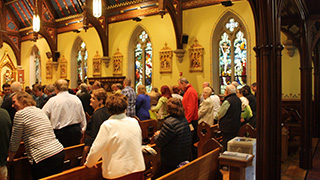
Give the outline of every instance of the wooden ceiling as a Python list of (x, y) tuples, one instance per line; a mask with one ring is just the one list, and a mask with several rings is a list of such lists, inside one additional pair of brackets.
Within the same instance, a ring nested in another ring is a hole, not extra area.
[[(86, 0), (1, 0), (8, 12), (6, 19), (7, 30), (16, 31), (27, 28), (27, 29), (32, 27), (32, 18), (35, 11), (35, 2), (39, 1), (38, 4), (38, 9), (40, 9), (42, 14), (41, 21), (50, 23), (59, 28), (77, 23), (82, 22), (82, 16), (86, 2)], [(109, 23), (130, 19), (134, 17), (141, 16), (157, 14), (160, 12), (157, 9), (159, 0), (103, 0), (104, 12), (107, 12), (106, 16)], [(296, 20), (300, 18), (301, 7), (305, 9), (308, 13), (307, 15), (320, 20), (320, 0), (296, 0), (296, 2), (300, 3), (299, 8), (293, 0), (284, 0), (282, 15), (283, 19), (285, 19), (284, 24), (292, 24), (292, 20)], [(183, 9), (188, 9), (207, 5), (220, 4), (221, 0), (202, 1), (192, 0), (182, 0)], [(180, 0), (170, 0), (174, 3)], [(141, 13), (141, 10), (145, 10), (145, 13)], [(236, 2), (240, 0), (232, 0)], [(70, 20), (66, 23), (66, 19)]]

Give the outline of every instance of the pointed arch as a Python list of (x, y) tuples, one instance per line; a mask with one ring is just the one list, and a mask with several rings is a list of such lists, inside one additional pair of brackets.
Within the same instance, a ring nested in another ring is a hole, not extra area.
[(75, 39), (71, 52), (70, 72), (71, 74), (70, 81), (71, 79), (71, 87), (73, 88), (77, 87), (78, 82), (85, 82), (87, 81), (88, 69), (87, 61), (88, 59), (88, 52), (86, 48), (86, 44), (84, 40), (79, 36)]
[(247, 77), (248, 71), (248, 65), (249, 53), (248, 48), (250, 40), (247, 26), (246, 25), (239, 15), (234, 12), (228, 10), (220, 17), (214, 28), (212, 38), (212, 76), (213, 86), (219, 93), (223, 94), (224, 92), (225, 86), (233, 81), (237, 81), (241, 85), (248, 83)]
[(41, 58), (39, 48), (35, 45), (34, 45), (31, 50), (30, 54), (29, 63), (29, 71), (30, 85), (38, 83), (40, 84), (41, 82)]
[(129, 41), (128, 52), (128, 76), (132, 79), (132, 83), (136, 89), (138, 85), (142, 84), (146, 86), (147, 92), (150, 92), (152, 88), (152, 75), (153, 65), (152, 67), (153, 51), (152, 44), (150, 35), (146, 29), (147, 28), (141, 27), (143, 26), (138, 25), (133, 32)]
[(1, 75), (0, 78), (1, 88), (4, 83), (8, 83), (10, 84), (16, 80), (17, 69), (14, 64), (12, 60), (9, 55), (8, 50), (6, 49), (4, 54), (0, 61), (0, 71)]

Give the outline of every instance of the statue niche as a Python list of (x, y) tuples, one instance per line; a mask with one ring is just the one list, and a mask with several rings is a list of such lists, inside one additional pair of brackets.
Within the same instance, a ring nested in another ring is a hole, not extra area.
[(16, 78), (17, 70), (14, 64), (9, 56), (8, 51), (8, 49), (6, 49), (2, 58), (1, 57), (0, 65), (0, 69), (1, 75), (0, 82), (1, 86), (6, 83), (10, 84), (15, 81), (16, 81)]

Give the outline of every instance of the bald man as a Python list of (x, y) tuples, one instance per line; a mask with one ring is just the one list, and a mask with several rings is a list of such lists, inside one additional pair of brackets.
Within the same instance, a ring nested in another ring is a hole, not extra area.
[(223, 150), (226, 151), (227, 149), (227, 142), (238, 135), (239, 127), (240, 129), (241, 111), (241, 100), (237, 97), (236, 92), (236, 87), (231, 84), (226, 86), (225, 95), (224, 93), (225, 99), (225, 100), (222, 104), (215, 118), (215, 119), (219, 121), (219, 126), (222, 133), (223, 139), (222, 146), (223, 144)]
[(47, 103), (43, 107), (42, 109), (49, 118), (53, 127), (55, 135), (62, 145), (65, 147), (76, 145), (80, 143), (80, 140), (86, 128), (86, 119), (84, 111), (80, 99), (76, 96), (68, 92), (68, 85), (67, 81), (63, 79), (59, 79), (54, 83), (55, 89), (57, 95), (49, 99)]

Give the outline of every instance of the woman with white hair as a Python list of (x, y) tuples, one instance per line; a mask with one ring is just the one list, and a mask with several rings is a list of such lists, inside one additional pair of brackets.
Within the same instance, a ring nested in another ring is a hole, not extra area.
[(205, 122), (210, 126), (212, 126), (214, 121), (213, 110), (214, 105), (213, 101), (210, 97), (212, 91), (210, 87), (205, 87), (203, 90), (203, 101), (200, 105), (198, 111), (198, 115), (199, 119), (198, 123), (200, 124), (203, 120)]

